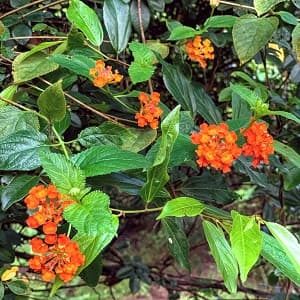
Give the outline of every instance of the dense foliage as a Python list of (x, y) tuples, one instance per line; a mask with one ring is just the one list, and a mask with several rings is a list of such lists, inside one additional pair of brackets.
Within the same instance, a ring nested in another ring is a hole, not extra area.
[[(12, 0), (1, 2), (0, 31), (0, 174), (1, 220), (0, 243), (0, 299), (42, 299), (68, 297), (76, 299), (121, 298), (128, 292), (115, 292), (120, 282), (129, 282), (130, 293), (149, 291), (153, 298), (230, 299), (261, 298), (274, 299), (298, 299), (300, 280), (299, 210), (300, 206), (300, 146), (299, 142), (300, 102), (298, 84), (300, 80), (300, 24), (297, 17), (300, 13), (300, 2), (296, 0), (212, 1), (161, 0), (47, 1)], [(150, 288), (161, 285), (167, 295), (157, 294)], [(108, 297), (102, 284), (110, 288)]]

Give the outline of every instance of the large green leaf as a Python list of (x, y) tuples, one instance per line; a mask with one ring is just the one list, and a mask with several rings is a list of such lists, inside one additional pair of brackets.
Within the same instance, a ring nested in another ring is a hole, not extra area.
[(39, 182), (39, 176), (21, 175), (14, 178), (13, 179), (8, 185), (4, 187), (1, 193), (1, 204), (2, 210), (6, 210), (15, 203), (21, 200), (28, 194), (29, 190)]
[(233, 27), (234, 24), (238, 18), (236, 16), (226, 15), (223, 15), (219, 16), (213, 16), (207, 19), (204, 24), (205, 29), (212, 28), (229, 28)]
[(299, 124), (300, 124), (300, 119), (293, 114), (285, 111), (273, 111), (269, 110), (268, 114), (271, 115), (276, 115), (281, 116), (290, 120), (292, 120)]
[(29, 131), (33, 130), (39, 130), (39, 121), (36, 115), (29, 111), (23, 111), (15, 107), (11, 106), (6, 106), (1, 108), (0, 109), (0, 137), (3, 138), (18, 131), (25, 130)]
[(261, 251), (262, 256), (279, 270), (282, 274), (286, 276), (299, 286), (300, 286), (300, 272), (297, 272), (297, 271), (287, 255), (277, 240), (271, 236), (265, 233), (263, 233), (263, 244), (262, 253)]
[(212, 223), (208, 221), (203, 221), (203, 226), (204, 232), (210, 248), (212, 256), (213, 256), (217, 265), (218, 269), (222, 275), (224, 280), (224, 284), (230, 293), (236, 293), (237, 289), (238, 266), (237, 262), (227, 241), (225, 238), (223, 231)]
[(254, 6), (256, 11), (258, 15), (261, 15), (267, 12), (272, 8), (278, 4), (278, 3), (286, 1), (284, 0), (254, 0)]
[(300, 24), (297, 24), (294, 29), (292, 33), (292, 43), (293, 49), (296, 55), (298, 61), (300, 61)]
[(283, 156), (289, 161), (297, 167), (300, 168), (300, 156), (295, 150), (288, 146), (278, 141), (274, 141), (274, 145), (275, 151)]
[(75, 165), (82, 169), (86, 176), (89, 177), (100, 175), (109, 174), (113, 172), (135, 169), (146, 168), (149, 164), (145, 157), (139, 154), (128, 151), (123, 150), (115, 146), (108, 145), (104, 146), (95, 146), (88, 149), (72, 157), (72, 159)]
[(116, 145), (125, 150), (133, 152), (138, 152), (142, 150), (151, 144), (155, 139), (157, 134), (157, 130), (147, 129), (140, 129), (128, 127), (121, 126), (115, 123), (109, 122), (103, 122), (100, 126), (96, 127), (90, 127), (85, 129), (81, 131), (78, 137), (79, 143), (88, 148), (93, 146), (100, 145)]
[(231, 211), (231, 215), (233, 220), (232, 228), (230, 232), (230, 239), (233, 252), (237, 260), (239, 266), (241, 281), (244, 282), (246, 281), (248, 274), (250, 270), (257, 261), (259, 257), (262, 247), (262, 234), (259, 226), (256, 221), (255, 217), (244, 216), (235, 211)]
[(65, 155), (54, 153), (49, 152), (51, 151), (40, 151), (40, 157), (41, 163), (45, 171), (53, 183), (61, 193), (73, 196), (79, 198), (85, 190), (85, 177), (82, 170), (72, 164), (73, 163), (64, 156)]
[(271, 222), (266, 222), (266, 224), (268, 228), (272, 234), (279, 243), (281, 247), (287, 255), (294, 266), (297, 272), (300, 274), (300, 245), (296, 237), (289, 231), (283, 226), (279, 224)]
[(135, 31), (139, 33), (141, 36), (140, 23), (140, 17), (141, 15), (142, 26), (145, 32), (148, 28), (150, 23), (151, 15), (150, 11), (148, 7), (144, 2), (145, 1), (141, 1), (141, 10), (140, 8), (141, 14), (139, 15), (138, 3), (137, 0), (132, 0), (130, 6), (130, 14), (132, 26), (134, 27)]
[(178, 197), (180, 198), (173, 199), (169, 201), (165, 204), (163, 209), (159, 216), (158, 215), (157, 219), (161, 219), (167, 217), (182, 217), (186, 216), (191, 217), (196, 216), (201, 214), (205, 207), (205, 205), (200, 202), (200, 201), (193, 198), (187, 197)]
[(154, 72), (155, 68), (153, 65), (156, 59), (154, 53), (144, 44), (136, 42), (132, 42), (129, 47), (132, 52), (134, 59), (134, 60), (130, 65), (129, 70), (128, 68), (129, 75), (131, 79), (134, 84), (141, 82), (146, 81), (151, 78)]
[(41, 115), (42, 114), (48, 118), (49, 120), (58, 122), (64, 119), (66, 112), (66, 102), (64, 94), (62, 87), (62, 81), (58, 81), (58, 82), (48, 87), (40, 94), (38, 99), (37, 102)]
[(255, 56), (268, 42), (277, 28), (279, 22), (277, 17), (258, 18), (253, 15), (244, 15), (237, 20), (234, 24), (232, 33), (233, 35), (233, 39), (234, 47), (240, 60), (241, 64), (245, 63)]
[(168, 39), (168, 40), (175, 41), (184, 39), (191, 38), (202, 33), (202, 31), (195, 30), (194, 28), (187, 26), (181, 25), (173, 28)]
[(212, 123), (218, 123), (222, 121), (221, 115), (218, 109), (209, 96), (205, 92), (201, 86), (197, 82), (192, 82), (184, 75), (179, 67), (167, 63), (161, 60), (163, 67), (163, 78), (165, 86), (172, 95), (177, 102), (182, 105), (183, 109), (191, 111), (194, 116), (198, 112), (207, 122)]
[(67, 69), (75, 73), (75, 74), (90, 78), (90, 74), (89, 73), (90, 69), (94, 67), (96, 62), (92, 59), (86, 56), (78, 54), (74, 55), (54, 54), (49, 57), (49, 61), (52, 61), (58, 64), (62, 67)]
[(234, 192), (230, 191), (222, 175), (218, 174), (211, 175), (207, 170), (199, 176), (194, 176), (187, 179), (183, 184), (180, 190), (185, 195), (206, 201), (210, 202), (227, 203), (232, 202), (236, 197)]
[(103, 40), (103, 30), (101, 24), (97, 15), (93, 9), (92, 9), (83, 2), (79, 0), (71, 0), (69, 7), (66, 13), (68, 20), (84, 33), (86, 37), (92, 44), (96, 46), (100, 46)]
[(145, 202), (151, 202), (157, 194), (164, 186), (168, 182), (169, 178), (168, 171), (168, 166), (172, 149), (175, 141), (176, 141), (179, 131), (179, 118), (180, 106), (177, 106), (174, 110), (170, 112), (161, 124), (162, 136), (160, 145), (152, 164), (152, 165), (147, 171), (147, 180), (141, 191), (141, 195)]
[(79, 234), (84, 234), (95, 237), (107, 233), (115, 234), (115, 230), (113, 226), (113, 218), (111, 212), (109, 208), (109, 196), (99, 191), (94, 191), (82, 197), (84, 198), (79, 202), (69, 206), (64, 210), (64, 218), (77, 230)]
[(119, 0), (105, 0), (103, 8), (103, 13), (104, 23), (108, 33), (111, 42), (113, 47), (116, 51), (118, 53), (122, 52), (126, 47), (128, 43), (131, 33), (130, 9), (129, 4), (126, 4)]
[(9, 135), (4, 138), (0, 139), (0, 170), (34, 170), (40, 166), (40, 162), (39, 158), (38, 153), (41, 148), (46, 148), (48, 147), (46, 143), (47, 139), (47, 136), (41, 133), (31, 130), (21, 130), (23, 131), (18, 131)]
[(59, 65), (55, 63), (48, 60), (48, 56), (42, 52), (37, 52), (25, 59), (20, 62), (20, 58), (24, 53), (20, 54), (13, 62), (13, 72), (14, 82), (17, 83), (28, 81), (40, 76), (47, 74), (57, 69)]
[(162, 220), (162, 222), (163, 228), (165, 232), (168, 242), (168, 246), (169, 250), (175, 259), (179, 264), (182, 267), (188, 270), (190, 270), (189, 256), (189, 243), (185, 233), (182, 229), (180, 225), (179, 220), (175, 220), (171, 218), (166, 218)]

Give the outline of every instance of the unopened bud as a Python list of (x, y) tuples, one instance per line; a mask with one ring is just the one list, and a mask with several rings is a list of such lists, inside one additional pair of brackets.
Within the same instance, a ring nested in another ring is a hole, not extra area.
[(219, 6), (220, 2), (220, 0), (210, 0), (210, 5), (212, 8), (216, 8), (215, 7)]

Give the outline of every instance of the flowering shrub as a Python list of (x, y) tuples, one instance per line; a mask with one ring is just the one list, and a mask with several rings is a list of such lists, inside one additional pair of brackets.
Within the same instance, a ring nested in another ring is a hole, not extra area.
[[(195, 299), (296, 299), (300, 291), (299, 199), (300, 177), (299, 132), (299, 91), (300, 27), (298, 20), (300, 6), (297, 1), (191, 1), (113, 0), (85, 1), (81, 0), (31, 1), (1, 1), (0, 32), (0, 169), (1, 173), (0, 298), (9, 299), (46, 299), (53, 297), (76, 299), (93, 298), (97, 292), (102, 299), (122, 299), (127, 292), (137, 293), (146, 290), (152, 299), (177, 299), (184, 297)], [(114, 297), (115, 286), (125, 284), (126, 291)]]

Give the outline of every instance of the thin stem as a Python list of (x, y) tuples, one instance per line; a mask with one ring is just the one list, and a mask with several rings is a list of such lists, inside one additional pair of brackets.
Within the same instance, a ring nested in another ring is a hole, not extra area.
[(145, 213), (149, 213), (153, 212), (160, 211), (164, 208), (162, 207), (159, 207), (155, 208), (147, 208), (139, 210), (124, 210), (113, 208), (111, 208), (112, 213), (113, 212), (116, 212), (120, 214), (121, 215), (125, 216), (127, 214), (134, 214)]
[(51, 126), (53, 132), (58, 140), (59, 143), (67, 159), (70, 159), (67, 149), (64, 142), (61, 137), (59, 133), (57, 131), (53, 125), (52, 128)]
[(72, 226), (73, 225), (69, 224), (67, 234), (68, 238), (70, 236), (72, 228)]
[(67, 0), (60, 0), (53, 2), (49, 4), (43, 6), (33, 10), (21, 16), (23, 17), (23, 18), (29, 15), (38, 11), (43, 10), (49, 7), (51, 7), (64, 2), (67, 2)]
[(6, 13), (0, 16), (0, 19), (3, 19), (5, 17), (15, 13), (28, 7), (44, 2), (46, 0), (39, 0), (32, 2), (17, 8)]
[[(142, 13), (141, 0), (138, 0), (137, 5), (138, 3), (138, 14), (139, 24), (141, 36), (142, 41), (145, 45), (146, 41), (143, 25), (142, 18)], [(149, 79), (148, 82), (148, 84), (150, 92), (151, 94), (153, 91), (153, 87), (151, 79)]]
[(250, 6), (240, 4), (236, 3), (234, 3), (227, 1), (223, 1), (221, 0), (220, 3), (221, 4), (223, 4), (235, 7), (247, 9), (256, 11), (255, 10), (255, 8)]
[(30, 39), (67, 39), (67, 37), (65, 36), (23, 36), (19, 37), (20, 36), (16, 37), (13, 37), (6, 40), (13, 40)]

